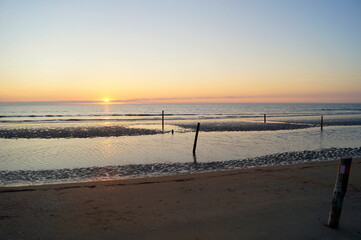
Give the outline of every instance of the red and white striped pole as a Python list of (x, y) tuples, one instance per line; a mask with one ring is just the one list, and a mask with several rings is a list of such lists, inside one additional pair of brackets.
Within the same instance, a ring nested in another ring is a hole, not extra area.
[(343, 200), (347, 190), (349, 175), (352, 159), (353, 158), (344, 158), (346, 159), (341, 159), (341, 163), (339, 164), (337, 176), (334, 191), (332, 203), (332, 207), (330, 211), (328, 222), (327, 226), (331, 228), (338, 228), (339, 222), (340, 217), (342, 208)]

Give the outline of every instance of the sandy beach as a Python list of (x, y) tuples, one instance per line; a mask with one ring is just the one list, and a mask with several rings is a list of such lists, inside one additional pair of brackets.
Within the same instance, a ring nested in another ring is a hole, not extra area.
[(344, 201), (339, 230), (335, 230), (325, 227), (328, 218), (339, 160), (325, 162), (214, 172), (183, 175), (98, 182), (4, 188), (0, 188), (0, 239), (361, 239), (361, 159), (354, 159), (351, 168), (348, 190)]

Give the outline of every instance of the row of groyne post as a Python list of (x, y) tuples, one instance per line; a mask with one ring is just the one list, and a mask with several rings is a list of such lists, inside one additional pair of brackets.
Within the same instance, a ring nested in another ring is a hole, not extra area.
[[(163, 110), (161, 115), (162, 123), (162, 131), (164, 134), (165, 130), (165, 126), (164, 128), (165, 121), (164, 114), (164, 110)], [(320, 125), (320, 129), (323, 130), (324, 123), (323, 116), (321, 116)], [(264, 123), (267, 123), (267, 115), (265, 114), (263, 115)], [(199, 124), (201, 123), (198, 123), (197, 127), (196, 140), (198, 136)], [(171, 133), (174, 134), (174, 130), (172, 128)]]
[[(197, 124), (195, 136), (193, 147), (193, 151), (194, 161), (196, 164), (196, 150), (198, 138), (198, 136), (200, 128), (200, 123), (198, 122)], [(165, 117), (164, 110), (162, 110), (161, 118), (162, 124), (162, 132), (164, 135), (165, 131), (165, 125), (164, 127), (165, 121)], [(320, 128), (322, 132), (323, 130), (323, 116), (321, 116), (320, 124)], [(265, 114), (263, 115), (264, 123), (267, 123), (267, 115)], [(174, 130), (172, 128), (171, 132), (173, 136), (174, 133)]]
[[(342, 210), (343, 201), (346, 194), (349, 176), (351, 166), (352, 158), (343, 158), (340, 163), (338, 167), (336, 181), (333, 193), (332, 205), (331, 208), (326, 226), (330, 228), (338, 228), (341, 214)], [(198, 137), (200, 129), (200, 124), (198, 121), (197, 125), (193, 147), (193, 152), (192, 150), (193, 155), (194, 163), (197, 164), (196, 152)], [(323, 116), (321, 116), (320, 123), (320, 128), (322, 132), (324, 125), (324, 121)], [(162, 131), (164, 134), (164, 109), (162, 112)], [(267, 114), (263, 114), (264, 123), (267, 123)], [(171, 133), (174, 134), (174, 130), (172, 129)]]
[[(193, 152), (194, 156), (196, 154), (196, 150), (198, 138), (198, 134), (200, 129), (200, 124), (198, 121), (197, 125), (195, 137), (193, 148)], [(162, 120), (162, 133), (166, 132), (165, 131), (165, 127), (164, 125), (165, 123), (165, 119), (164, 110), (162, 110), (161, 118)], [(323, 130), (324, 123), (323, 120), (323, 116), (321, 116), (320, 124), (320, 128), (322, 132)], [(267, 123), (267, 115), (265, 114), (263, 115), (264, 123)], [(172, 128), (171, 133), (174, 134), (174, 130)]]

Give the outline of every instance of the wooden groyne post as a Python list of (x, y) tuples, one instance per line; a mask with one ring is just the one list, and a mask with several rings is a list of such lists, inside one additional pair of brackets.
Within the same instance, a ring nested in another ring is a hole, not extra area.
[(162, 112), (162, 131), (164, 134), (164, 109)]
[(195, 153), (193, 155), (193, 160), (196, 167), (197, 165), (197, 157)]
[(264, 114), (264, 123), (266, 123), (266, 114)]
[(323, 116), (321, 116), (321, 120), (320, 125), (321, 130), (323, 130)]
[(332, 204), (332, 207), (329, 214), (329, 217), (327, 225), (330, 228), (338, 228), (341, 213), (343, 201), (344, 197), (346, 193), (348, 183), (349, 175), (352, 159), (353, 158), (344, 158), (346, 159), (341, 159), (338, 169), (336, 181), (334, 189)]
[(193, 151), (193, 155), (195, 155), (197, 143), (199, 130), (200, 128), (200, 123), (198, 123), (197, 126), (195, 138), (194, 142)]

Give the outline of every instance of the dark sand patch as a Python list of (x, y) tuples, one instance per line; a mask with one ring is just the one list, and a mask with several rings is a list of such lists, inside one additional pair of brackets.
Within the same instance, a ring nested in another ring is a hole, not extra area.
[(55, 128), (28, 128), (6, 129), (0, 129), (0, 138), (45, 138), (49, 139), (54, 138), (91, 138), (93, 137), (128, 136), (149, 135), (161, 133), (161, 131), (154, 130), (148, 129), (134, 128), (130, 128), (119, 126), (104, 126), (102, 127), (77, 127)]

